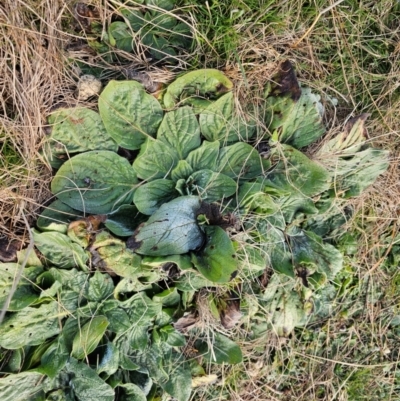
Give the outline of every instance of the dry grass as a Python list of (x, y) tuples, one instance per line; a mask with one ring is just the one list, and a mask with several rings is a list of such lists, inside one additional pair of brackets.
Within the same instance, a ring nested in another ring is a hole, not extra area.
[[(261, 98), (263, 86), (280, 60), (288, 57), (296, 67), (302, 84), (313, 87), (319, 93), (339, 98), (339, 107), (329, 107), (327, 121), (329, 127), (336, 126), (350, 116), (364, 112), (372, 115), (367, 127), (370, 137), (376, 146), (391, 150), (390, 168), (366, 193), (352, 202), (357, 211), (351, 226), (362, 234), (357, 261), (348, 262), (356, 273), (358, 291), (366, 298), (359, 301), (364, 308), (355, 321), (344, 316), (335, 317), (323, 323), (323, 330), (305, 329), (285, 344), (272, 337), (256, 343), (242, 343), (246, 356), (245, 364), (218, 372), (224, 379), (224, 386), (211, 395), (208, 389), (200, 389), (194, 394), (197, 400), (225, 399), (240, 400), (350, 400), (347, 390), (351, 379), (362, 372), (360, 381), (365, 383), (364, 394), (375, 394), (377, 378), (394, 391), (384, 399), (396, 400), (394, 385), (398, 355), (392, 350), (399, 345), (395, 339), (389, 337), (388, 320), (393, 315), (399, 296), (392, 286), (392, 277), (382, 270), (381, 266), (399, 232), (398, 222), (400, 190), (398, 177), (400, 120), (399, 112), (400, 40), (399, 16), (385, 23), (397, 1), (386, 0), (382, 6), (373, 2), (337, 6), (320, 16), (317, 12), (306, 17), (302, 0), (293, 0), (270, 6), (263, 11), (272, 13), (275, 6), (285, 18), (277, 22), (260, 21), (254, 10), (247, 11), (248, 20), (239, 20), (232, 28), (240, 39), (235, 54), (227, 58), (224, 68), (227, 74), (237, 82), (237, 91), (243, 101)], [(65, 69), (70, 55), (96, 66), (101, 60), (86, 48), (67, 54), (64, 50), (68, 44), (81, 38), (71, 30), (70, 21), (64, 17), (71, 12), (69, 3), (64, 0), (13, 0), (0, 6), (0, 236), (27, 238), (23, 215), (33, 224), (42, 205), (50, 198), (49, 187), (51, 172), (41, 158), (39, 150), (45, 134), (46, 117), (53, 107), (63, 103), (76, 104), (74, 92), (78, 71)], [(377, 32), (374, 39), (388, 47), (388, 57), (384, 57), (369, 46), (372, 33), (359, 30), (360, 18), (370, 18)], [(213, 60), (213, 52), (207, 50), (212, 44), (206, 41), (197, 50), (206, 54), (202, 66)], [(158, 69), (152, 69), (152, 78), (163, 83), (173, 76)], [(374, 288), (391, 288), (379, 303), (374, 301)], [(125, 55), (134, 67), (146, 66), (145, 58)], [(106, 65), (105, 72), (109, 78), (121, 70), (119, 66)], [(318, 11), (322, 11), (335, 1), (316, 1)], [(104, 23), (110, 19), (110, 11), (100, 7), (100, 15)], [(355, 361), (360, 344), (365, 344), (365, 357)], [(337, 309), (341, 311), (347, 300), (337, 299)], [(309, 33), (309, 28), (317, 17), (318, 21)], [(335, 343), (339, 351), (329, 352)], [(386, 66), (385, 73), (379, 68), (384, 62)], [(303, 40), (293, 47), (306, 34)]]

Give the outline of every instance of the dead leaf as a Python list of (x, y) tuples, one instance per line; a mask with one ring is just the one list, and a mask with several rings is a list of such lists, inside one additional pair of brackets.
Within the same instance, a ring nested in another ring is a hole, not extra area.
[(279, 67), (279, 69), (274, 78), (274, 81), (271, 85), (271, 90), (270, 94), (273, 96), (283, 96), (290, 95), (293, 101), (297, 101), (301, 95), (301, 91), (293, 66), (289, 60), (285, 60)]
[(10, 240), (7, 238), (0, 238), (0, 261), (3, 262), (7, 263), (12, 262), (16, 262), (17, 260), (17, 251), (19, 251), (22, 245), (22, 243), (16, 240)]
[(198, 321), (199, 320), (198, 316), (196, 312), (193, 312), (186, 314), (175, 322), (173, 325), (175, 329), (181, 332), (184, 332), (194, 327)]
[(192, 378), (192, 388), (196, 388), (202, 386), (214, 384), (218, 379), (218, 376), (214, 374), (209, 374), (211, 375), (201, 376), (200, 376)]
[(226, 301), (226, 307), (225, 309), (220, 311), (220, 317), (222, 325), (227, 329), (232, 329), (240, 320), (242, 316), (241, 312), (240, 311), (240, 300), (237, 298)]
[(99, 20), (100, 16), (99, 12), (96, 7), (83, 3), (76, 3), (73, 10), (73, 15), (77, 22), (77, 29), (78, 31), (83, 29), (84, 32), (89, 33), (91, 32), (91, 25), (94, 20)]

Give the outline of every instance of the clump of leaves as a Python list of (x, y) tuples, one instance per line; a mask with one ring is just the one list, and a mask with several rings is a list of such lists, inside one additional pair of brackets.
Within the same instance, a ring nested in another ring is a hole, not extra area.
[[(50, 187), (57, 198), (40, 216), (33, 234), (36, 250), (42, 259), (30, 258), (8, 309), (7, 317), (0, 328), (0, 346), (11, 353), (9, 360), (3, 361), (3, 371), (10, 372), (0, 383), (0, 393), (11, 398), (24, 394), (25, 399), (85, 399), (87, 390), (97, 400), (151, 399), (158, 392), (163, 391), (180, 401), (190, 398), (192, 375), (202, 375), (201, 359), (213, 363), (240, 363), (242, 358), (240, 347), (225, 335), (216, 332), (212, 341), (200, 335), (194, 345), (198, 357), (189, 364), (181, 350), (186, 343), (184, 332), (196, 329), (196, 294), (204, 288), (226, 295), (207, 298), (211, 310), (227, 330), (240, 323), (239, 302), (226, 298), (232, 289), (241, 286), (244, 299), (243, 312), (251, 316), (250, 338), (260, 336), (272, 327), (280, 336), (288, 336), (294, 327), (305, 325), (316, 306), (317, 293), (342, 269), (342, 254), (326, 238), (343, 224), (343, 208), (348, 197), (357, 195), (387, 168), (386, 152), (368, 147), (364, 134), (364, 118), (354, 119), (344, 132), (323, 145), (312, 159), (299, 150), (324, 135), (319, 98), (310, 91), (299, 87), (290, 66), (284, 64), (281, 88), (267, 88), (264, 109), (269, 132), (255, 139), (255, 124), (237, 115), (233, 104), (232, 83), (218, 70), (199, 70), (181, 76), (167, 88), (161, 102), (149, 95), (139, 83), (131, 81), (111, 81), (99, 97), (99, 113), (85, 108), (59, 109), (48, 118), (53, 127), (45, 151), (52, 165), (58, 169)], [(2, 264), (2, 302), (7, 299), (19, 264)], [(267, 272), (272, 274), (264, 287), (250, 281)], [(118, 153), (119, 147), (134, 155), (132, 163)], [(255, 144), (266, 144), (270, 153), (260, 155)], [(287, 91), (284, 84), (289, 78), (293, 81)]]
[(106, 32), (99, 24), (98, 20), (92, 16), (96, 10), (85, 8), (86, 12), (82, 12), (82, 3), (76, 11), (75, 16), (84, 30), (88, 33), (89, 44), (93, 49), (102, 53), (106, 53), (111, 49), (118, 49), (130, 53), (140, 54), (144, 52), (155, 61), (174, 63), (179, 55), (186, 53), (191, 49), (193, 42), (193, 36), (189, 25), (185, 21), (180, 2), (175, 0), (140, 0), (138, 1), (126, 1), (115, 4), (115, 11), (113, 20), (106, 28)]

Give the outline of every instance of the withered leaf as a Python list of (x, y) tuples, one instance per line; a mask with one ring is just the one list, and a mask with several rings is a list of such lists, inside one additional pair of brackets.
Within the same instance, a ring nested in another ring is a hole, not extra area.
[(198, 321), (199, 319), (198, 315), (195, 311), (185, 315), (176, 321), (173, 325), (175, 329), (181, 332), (184, 332), (194, 327)]
[(289, 60), (285, 60), (279, 67), (279, 69), (274, 78), (274, 81), (271, 85), (271, 90), (270, 94), (274, 96), (283, 96), (290, 95), (293, 101), (297, 101), (301, 95), (301, 90), (298, 82), (296, 76), (293, 66)]
[(225, 309), (220, 311), (220, 317), (222, 325), (227, 329), (231, 329), (239, 322), (242, 315), (240, 311), (240, 300), (238, 299), (233, 299), (227, 301)]
[(78, 31), (82, 29), (84, 32), (89, 33), (91, 32), (91, 25), (94, 20), (100, 20), (100, 15), (98, 9), (94, 6), (79, 2), (75, 4), (73, 11), (74, 18), (76, 19), (76, 25), (77, 25), (75, 29)]
[(18, 261), (17, 260), (17, 251), (19, 251), (21, 247), (21, 242), (14, 240), (10, 240), (7, 238), (0, 238), (0, 261), (5, 263)]

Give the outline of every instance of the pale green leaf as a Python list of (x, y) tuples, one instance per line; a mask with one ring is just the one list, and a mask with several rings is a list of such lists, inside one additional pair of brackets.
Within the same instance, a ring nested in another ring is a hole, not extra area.
[(210, 342), (203, 340), (197, 340), (195, 343), (195, 347), (198, 351), (200, 355), (204, 357), (206, 361), (213, 363), (220, 364), (226, 363), (231, 364), (236, 364), (242, 362), (242, 353), (240, 347), (234, 342), (225, 336), (216, 332), (215, 332)]
[(149, 219), (143, 226), (139, 227), (134, 235), (128, 240), (127, 244), (129, 248), (140, 254), (151, 256), (158, 256), (179, 254), (183, 254), (202, 246), (204, 236), (196, 221), (196, 213), (200, 206), (200, 202), (199, 198), (190, 196), (180, 197), (162, 205)]
[(167, 289), (153, 296), (152, 300), (157, 303), (160, 303), (165, 307), (173, 306), (178, 304), (180, 300), (180, 296), (176, 288), (172, 287), (174, 288)]
[(186, 160), (195, 172), (204, 169), (209, 169), (215, 171), (216, 162), (218, 157), (220, 144), (218, 141), (211, 142), (203, 141), (200, 147), (192, 151), (188, 156)]
[(0, 346), (6, 349), (15, 349), (30, 345), (37, 345), (41, 344), (47, 339), (59, 333), (60, 329), (59, 325), (59, 321), (65, 314), (65, 312), (60, 312), (58, 302), (52, 302), (48, 304), (42, 304), (37, 308), (27, 307), (18, 312), (12, 314), (4, 319), (0, 327)]
[(44, 375), (36, 372), (20, 372), (22, 373), (8, 375), (7, 377), (0, 378), (0, 399), (3, 401), (26, 401), (43, 400), (43, 383)]
[(34, 232), (35, 245), (47, 260), (52, 264), (60, 268), (67, 269), (78, 266), (84, 270), (87, 269), (86, 264), (88, 257), (87, 253), (77, 244), (72, 242), (72, 240), (67, 236), (58, 232), (48, 232), (40, 233)]
[(247, 141), (255, 134), (255, 126), (250, 124), (244, 120), (244, 118), (237, 115), (234, 110), (233, 93), (230, 92), (222, 96), (200, 113), (199, 121), (202, 134), (207, 140), (212, 141), (218, 140), (222, 143), (229, 143), (241, 141)]
[(114, 391), (111, 386), (106, 383), (99, 377), (95, 371), (85, 364), (78, 362), (71, 357), (67, 365), (67, 372), (71, 374), (71, 385), (78, 401), (114, 401), (115, 396)]
[(114, 288), (114, 284), (111, 277), (107, 274), (104, 274), (98, 271), (96, 271), (93, 276), (89, 280), (89, 286), (87, 298), (91, 301), (100, 301), (105, 300), (110, 297), (113, 293)]
[(166, 108), (172, 108), (176, 105), (192, 104), (194, 100), (198, 99), (202, 100), (207, 98), (217, 98), (228, 91), (232, 89), (233, 85), (231, 81), (220, 71), (213, 69), (203, 69), (186, 73), (178, 78), (168, 86), (163, 98), (163, 101)]
[(240, 142), (229, 146), (223, 147), (220, 151), (217, 162), (216, 171), (224, 174), (236, 180), (239, 179), (243, 180), (255, 178), (263, 173), (263, 164), (258, 152), (250, 145), (246, 143)]
[(59, 169), (51, 184), (51, 191), (63, 202), (74, 209), (89, 213), (98, 214), (108, 213), (119, 208), (123, 204), (127, 204), (132, 203), (133, 193), (137, 183), (137, 179), (134, 171), (127, 160), (110, 151), (91, 151), (73, 157)]
[(107, 342), (106, 346), (102, 346), (102, 354), (98, 365), (96, 370), (97, 374), (104, 373), (108, 375), (112, 375), (118, 370), (119, 366), (119, 350), (116, 345), (111, 342)]
[(92, 110), (80, 106), (75, 108), (59, 109), (51, 114), (48, 119), (49, 124), (52, 128), (51, 134), (48, 140), (51, 154), (54, 160), (55, 164), (50, 160), (52, 166), (58, 168), (71, 154), (80, 153), (91, 150), (104, 150), (117, 151), (117, 145), (107, 132), (99, 114)]
[(176, 182), (177, 181), (181, 179), (187, 180), (186, 179), (193, 173), (193, 169), (192, 167), (187, 161), (183, 160), (179, 160), (178, 164), (176, 166), (171, 172), (171, 179)]
[(150, 136), (154, 137), (163, 117), (163, 112), (159, 103), (154, 97), (146, 93), (142, 85), (134, 81), (110, 81), (101, 94), (99, 98), (99, 111), (107, 131), (117, 143), (120, 146), (132, 150), (139, 149), (146, 138)]
[(123, 401), (147, 401), (146, 395), (145, 394), (141, 389), (140, 387), (135, 384), (131, 383), (126, 383), (124, 384), (120, 384), (119, 383), (118, 388), (122, 388), (124, 393), (121, 399)]
[(136, 158), (133, 164), (133, 168), (139, 178), (146, 180), (154, 180), (158, 178), (168, 178), (170, 175), (172, 170), (178, 163), (179, 158), (177, 152), (169, 145), (159, 140), (148, 139), (142, 146), (139, 154)]
[(310, 88), (302, 88), (300, 99), (294, 100), (288, 96), (271, 96), (266, 99), (266, 124), (271, 133), (277, 132), (277, 139), (283, 143), (289, 144), (298, 149), (302, 148), (314, 142), (322, 136), (325, 132), (325, 128), (322, 122), (323, 107), (320, 101), (320, 96), (312, 93)]
[(77, 359), (82, 359), (94, 351), (103, 337), (109, 323), (105, 316), (95, 316), (86, 323), (79, 331), (73, 340), (71, 356)]
[(157, 139), (164, 142), (174, 149), (177, 152), (180, 159), (185, 159), (191, 151), (199, 147), (201, 142), (200, 139), (200, 128), (195, 115), (190, 107), (181, 107), (174, 111), (169, 112), (165, 115), (157, 133)]
[(226, 198), (232, 195), (236, 192), (237, 185), (234, 180), (226, 175), (220, 173), (216, 173), (210, 170), (201, 170), (193, 173), (188, 179), (189, 183), (187, 183), (188, 191), (194, 195), (198, 195), (203, 200), (210, 203)]

